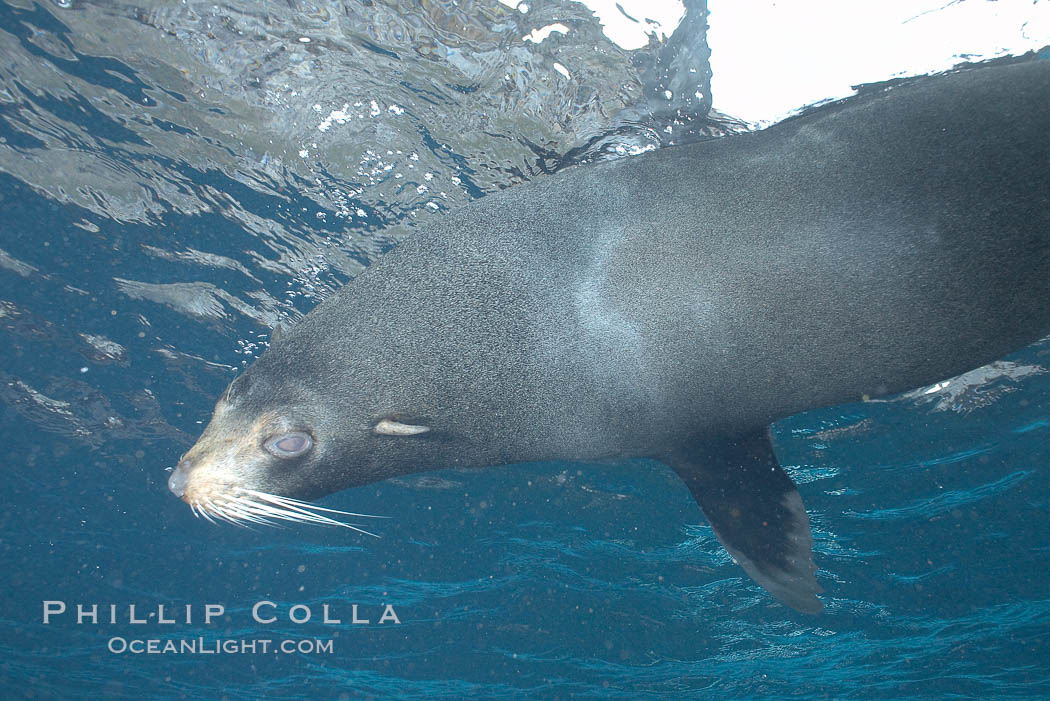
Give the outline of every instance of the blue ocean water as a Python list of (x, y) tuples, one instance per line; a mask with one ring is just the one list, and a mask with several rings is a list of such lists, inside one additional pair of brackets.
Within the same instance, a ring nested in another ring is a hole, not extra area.
[[(679, 478), (659, 462), (549, 463), (423, 474), (347, 491), (322, 500), (325, 507), (390, 516), (367, 524), (380, 538), (316, 527), (245, 530), (200, 521), (166, 489), (167, 471), (195, 439), (223, 387), (263, 348), (272, 322), (296, 318), (395, 241), (387, 227), (544, 171), (513, 167), (520, 155), (465, 154), (428, 134), (420, 97), (405, 133), (418, 134), (421, 146), (384, 149), (385, 125), (354, 115), (374, 157), (312, 165), (312, 180), (297, 172), (288, 153), (248, 146), (199, 115), (245, 120), (232, 95), (227, 104), (180, 87), (94, 46), (89, 6), (73, 19), (54, 6), (9, 4), (0, 20), (9, 57), (0, 109), (0, 404), (5, 501), (0, 510), (4, 597), (0, 597), (0, 697), (41, 699), (596, 698), (1043, 698), (1050, 695), (1050, 579), (1047, 566), (1050, 439), (1050, 342), (1045, 341), (948, 383), (884, 401), (829, 408), (785, 419), (774, 427), (780, 459), (798, 484), (811, 516), (827, 612), (811, 617), (777, 604), (730, 561)], [(121, 647), (132, 640), (192, 641), (205, 651), (227, 639), (294, 643), (290, 652), (135, 653)], [(275, 75), (301, 70), (302, 61), (259, 68), (276, 95)], [(77, 624), (75, 605), (99, 605), (99, 619)], [(277, 621), (257, 623), (251, 608), (270, 601)], [(171, 29), (165, 17), (153, 12), (133, 26)], [(45, 601), (65, 602), (67, 611), (44, 624)], [(272, 136), (293, 124), (259, 121), (252, 128)], [(419, 79), (408, 76), (406, 94), (423, 95)], [(225, 607), (209, 624), (203, 620), (209, 603)], [(444, 179), (448, 197), (429, 200)], [(430, 180), (408, 167), (427, 163)], [(398, 621), (379, 622), (389, 604)], [(176, 623), (159, 623), (159, 604)], [(128, 621), (132, 603), (145, 623)]]

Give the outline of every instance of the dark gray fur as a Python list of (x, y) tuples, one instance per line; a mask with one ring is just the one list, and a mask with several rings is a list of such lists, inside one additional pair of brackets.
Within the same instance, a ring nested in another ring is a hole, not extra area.
[[(669, 462), (690, 485), (722, 540), (755, 578), (783, 601), (803, 610), (819, 610), (805, 518), (777, 505), (795, 488), (776, 464), (764, 435), (769, 422), (807, 409), (893, 393), (947, 378), (991, 361), (1050, 333), (1050, 60), (1032, 60), (927, 78), (815, 110), (766, 130), (580, 168), (471, 203), (397, 247), (280, 337), (231, 389), (232, 406), (247, 417), (272, 408), (316, 436), (316, 449), (290, 466), (272, 458), (256, 488), (310, 498), (405, 473), (439, 468), (560, 459), (648, 456)], [(375, 435), (375, 423), (389, 417), (433, 428), (421, 437)], [(749, 525), (751, 536), (733, 537), (739, 510), (782, 509)], [(787, 571), (779, 586), (763, 575), (767, 566)], [(774, 532), (764, 555), (769, 530), (797, 530), (790, 544)]]

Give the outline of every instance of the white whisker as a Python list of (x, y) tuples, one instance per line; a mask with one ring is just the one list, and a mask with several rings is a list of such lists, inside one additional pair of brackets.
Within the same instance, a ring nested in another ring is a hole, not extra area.
[(234, 498), (229, 501), (223, 503), (223, 507), (232, 516), (237, 519), (261, 525), (272, 526), (276, 525), (271, 521), (260, 516), (255, 510), (251, 509), (249, 504), (237, 498)]
[(367, 535), (378, 538), (377, 534), (369, 532), (354, 524), (335, 519), (318, 512), (343, 516), (367, 518), (389, 518), (384, 516), (361, 514), (322, 507), (304, 501), (243, 488), (238, 488), (239, 495), (222, 494), (190, 505), (193, 511), (214, 524), (216, 519), (246, 528), (251, 524), (280, 527), (275, 521), (281, 521), (343, 527)]
[(264, 500), (282, 504), (293, 505), (313, 511), (320, 511), (353, 517), (374, 518), (391, 518), (386, 516), (364, 514), (337, 510), (319, 506), (311, 503), (287, 497), (280, 496), (245, 488), (239, 488), (239, 491)]
[(244, 508), (249, 510), (253, 513), (268, 517), (274, 517), (280, 513), (280, 510), (263, 503), (253, 502), (239, 497), (237, 498), (244, 506)]
[(236, 502), (238, 511), (245, 514), (245, 518), (249, 518), (259, 523), (270, 526), (277, 527), (281, 527), (280, 524), (274, 523), (273, 519), (281, 519), (282, 517), (279, 511), (267, 505), (247, 500), (241, 497), (231, 497), (232, 500)]
[(236, 525), (235, 521), (228, 516), (222, 508), (212, 500), (208, 499), (205, 503), (207, 509), (214, 517), (226, 522)]
[(197, 509), (199, 514), (208, 521), (213, 524), (216, 524), (215, 520), (212, 517), (207, 508), (204, 504), (197, 504)]

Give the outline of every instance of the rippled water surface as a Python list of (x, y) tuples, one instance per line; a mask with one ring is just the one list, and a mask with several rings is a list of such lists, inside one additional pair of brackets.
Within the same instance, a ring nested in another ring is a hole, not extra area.
[[(827, 613), (808, 617), (777, 604), (732, 564), (677, 476), (657, 462), (534, 464), (418, 475), (347, 491), (324, 500), (328, 507), (393, 516), (377, 526), (381, 540), (333, 529), (240, 530), (199, 521), (166, 488), (167, 469), (192, 445), (222, 388), (263, 349), (273, 324), (296, 319), (418, 225), (467, 200), (588, 160), (621, 157), (675, 142), (739, 129), (731, 119), (708, 120), (706, 48), (695, 10), (672, 37), (632, 51), (613, 43), (582, 4), (539, 2), (513, 8), (495, 3), (43, 3), (0, 1), (0, 371), (3, 591), (0, 607), (0, 695), (4, 698), (703, 698), (710, 697), (875, 698), (1042, 697), (1050, 695), (1050, 550), (1050, 341), (946, 383), (887, 400), (810, 412), (775, 426), (781, 461), (796, 480), (811, 514)], [(114, 638), (172, 640), (331, 640), (331, 652), (190, 655), (111, 653)], [(41, 619), (44, 600), (102, 605), (99, 623)], [(276, 622), (254, 623), (251, 606), (272, 601)], [(521, 38), (556, 22), (567, 27), (538, 42)], [(289, 623), (289, 607), (310, 606), (310, 623)], [(157, 604), (179, 611), (175, 625), (156, 622)], [(225, 614), (205, 625), (204, 605), (225, 604)], [(126, 607), (133, 603), (151, 619), (129, 624)], [(389, 603), (401, 622), (377, 623)], [(117, 623), (107, 622), (109, 603), (121, 606)], [(324, 604), (341, 624), (322, 622)]]

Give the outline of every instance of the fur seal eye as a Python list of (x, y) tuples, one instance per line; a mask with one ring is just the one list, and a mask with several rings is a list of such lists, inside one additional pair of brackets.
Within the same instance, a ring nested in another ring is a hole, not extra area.
[(273, 436), (264, 443), (264, 448), (273, 455), (280, 458), (291, 458), (300, 456), (312, 448), (313, 440), (309, 434), (302, 432), (291, 432)]

